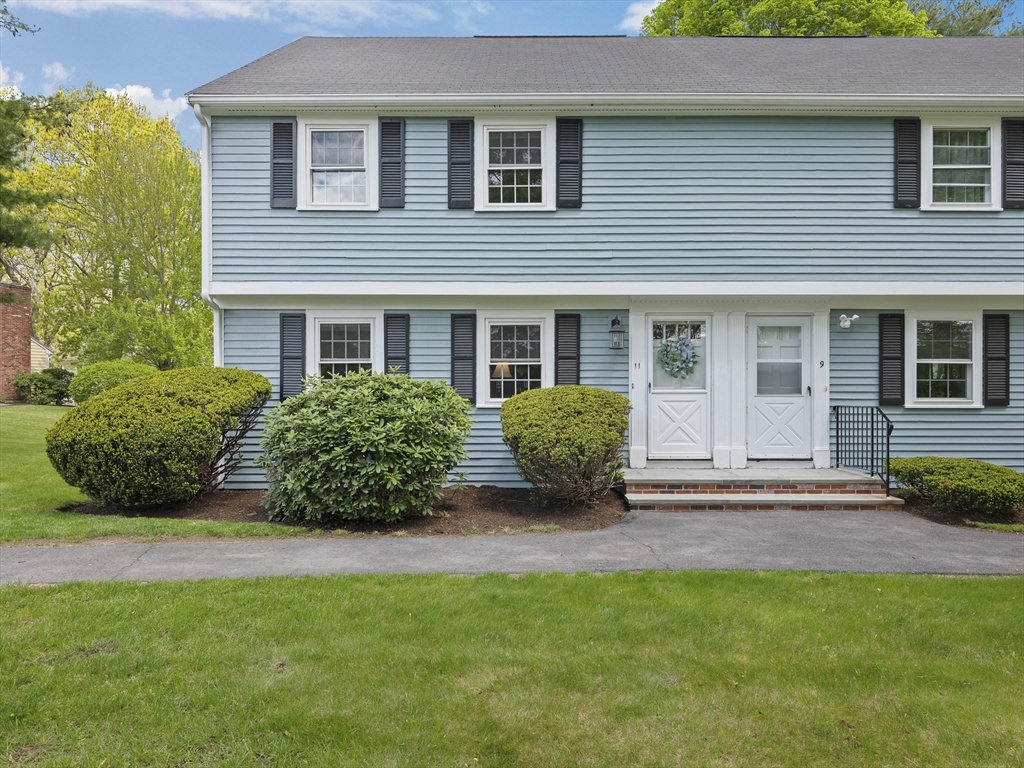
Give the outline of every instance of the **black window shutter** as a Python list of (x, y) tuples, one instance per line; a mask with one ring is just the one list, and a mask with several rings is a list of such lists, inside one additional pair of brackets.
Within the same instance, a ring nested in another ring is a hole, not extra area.
[(473, 155), (474, 125), (473, 119), (449, 119), (448, 124), (448, 208), (453, 209), (472, 209), (474, 205)]
[(1003, 200), (1002, 207), (1006, 209), (1024, 209), (1024, 120), (1015, 120), (1005, 119), (1002, 124), (1003, 162)]
[(894, 124), (894, 208), (921, 208), (921, 121), (917, 119), (895, 119)]
[(556, 208), (582, 208), (582, 146), (583, 120), (576, 118), (557, 118), (556, 123), (556, 150), (557, 164), (556, 187)]
[(475, 384), (476, 368), (476, 314), (451, 314), (451, 386), (472, 404), (476, 403), (476, 388)]
[(557, 314), (555, 318), (555, 385), (578, 385), (580, 381), (580, 326), (581, 316), (577, 314)]
[(905, 327), (903, 314), (879, 314), (879, 405), (904, 405), (904, 385)]
[(271, 151), (271, 208), (296, 208), (296, 132), (297, 128), (295, 120), (276, 120), (272, 122)]
[(983, 350), (984, 406), (1006, 406), (1010, 405), (1009, 356), (1010, 345), (1009, 332), (1010, 328), (1009, 315), (984, 315), (983, 320)]
[(384, 322), (385, 372), (406, 374), (410, 373), (409, 362), (409, 346), (410, 316), (406, 314), (384, 314)]
[(380, 118), (380, 208), (404, 208), (404, 166), (405, 122), (404, 118)]
[(305, 374), (305, 335), (306, 321), (304, 313), (281, 313), (280, 318), (280, 372), (279, 387), (281, 401), (302, 392), (302, 379)]

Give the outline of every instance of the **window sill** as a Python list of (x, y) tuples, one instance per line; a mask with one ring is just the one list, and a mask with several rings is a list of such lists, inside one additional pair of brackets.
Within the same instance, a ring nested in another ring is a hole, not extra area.
[(556, 207), (542, 204), (506, 204), (502, 205), (492, 204), (480, 205), (474, 208), (474, 211), (479, 212), (552, 212), (556, 211)]
[(925, 401), (915, 401), (904, 405), (904, 409), (983, 409), (984, 405), (980, 403), (976, 403), (972, 401), (944, 401), (938, 400), (933, 402)]
[(998, 206), (988, 205), (948, 204), (944, 205), (940, 204), (931, 204), (926, 206), (922, 204), (921, 211), (930, 212), (1000, 212), (1004, 209)]
[(307, 204), (300, 207), (296, 206), (296, 210), (303, 211), (343, 211), (366, 212), (375, 212), (379, 210), (379, 206), (362, 205), (354, 206), (322, 205)]

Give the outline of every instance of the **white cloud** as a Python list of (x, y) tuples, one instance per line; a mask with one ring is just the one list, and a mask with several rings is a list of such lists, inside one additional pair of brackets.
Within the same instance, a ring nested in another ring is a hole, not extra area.
[(452, 12), (456, 19), (455, 26), (456, 31), (467, 33), (474, 33), (478, 31), (474, 23), (476, 18), (489, 14), (493, 9), (493, 4), (480, 0), (458, 0), (452, 6)]
[(660, 4), (660, 0), (640, 0), (630, 4), (627, 9), (626, 15), (618, 26), (618, 29), (629, 32), (639, 32), (643, 20), (656, 6)]
[(172, 98), (170, 94), (170, 89), (166, 89), (161, 92), (160, 96), (156, 96), (151, 88), (140, 85), (129, 85), (123, 88), (108, 88), (104, 91), (111, 96), (125, 96), (134, 104), (146, 107), (154, 118), (165, 116), (172, 120), (189, 108), (186, 97)]
[(22, 94), (20, 87), (24, 80), (24, 74), (18, 71), (12, 71), (10, 67), (4, 67), (0, 60), (0, 98), (19, 98)]
[(42, 74), (44, 81), (42, 86), (43, 94), (48, 96), (54, 93), (58, 85), (71, 79), (75, 72), (75, 66), (68, 69), (59, 62), (55, 61), (50, 64), (43, 65), (42, 70)]
[(182, 19), (251, 20), (263, 22), (290, 23), (298, 22), (317, 25), (350, 27), (368, 21), (386, 24), (403, 24), (438, 20), (438, 14), (424, 3), (407, 0), (22, 0), (18, 4), (70, 16), (82, 16), (111, 11), (160, 14)]

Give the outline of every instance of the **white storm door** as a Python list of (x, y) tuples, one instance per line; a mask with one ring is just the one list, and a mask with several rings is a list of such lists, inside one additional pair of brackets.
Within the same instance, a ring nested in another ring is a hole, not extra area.
[(651, 376), (649, 383), (649, 437), (648, 456), (652, 459), (705, 459), (711, 456), (709, 391), (708, 386), (708, 319), (668, 319), (654, 318), (649, 321), (648, 345)]
[(810, 317), (749, 317), (747, 330), (748, 408), (748, 456), (753, 459), (806, 459), (811, 457)]

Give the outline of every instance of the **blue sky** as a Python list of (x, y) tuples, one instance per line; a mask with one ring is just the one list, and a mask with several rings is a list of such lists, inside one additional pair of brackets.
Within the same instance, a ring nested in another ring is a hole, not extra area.
[[(106, 89), (125, 90), (132, 99), (147, 106), (154, 114), (170, 114), (188, 144), (198, 145), (198, 124), (184, 101), (184, 93), (304, 35), (431, 35), (636, 34), (641, 20), (658, 0), (7, 0), (12, 13), (41, 30), (34, 35), (11, 36), (0, 32), (0, 86), (14, 85), (26, 94), (47, 94), (59, 87), (93, 85)], [(1014, 17), (1021, 19), (1024, 5), (1019, 2)]]
[(129, 96), (155, 113), (171, 114), (183, 136), (194, 147), (198, 142), (198, 123), (183, 101), (185, 93), (304, 35), (425, 35), (636, 34), (640, 21), (655, 0), (378, 0), (8, 0), (9, 10), (22, 20), (41, 29), (34, 35), (0, 35), (0, 63), (3, 85), (15, 85), (25, 94), (47, 94), (59, 87), (93, 85), (107, 89), (127, 90)]

